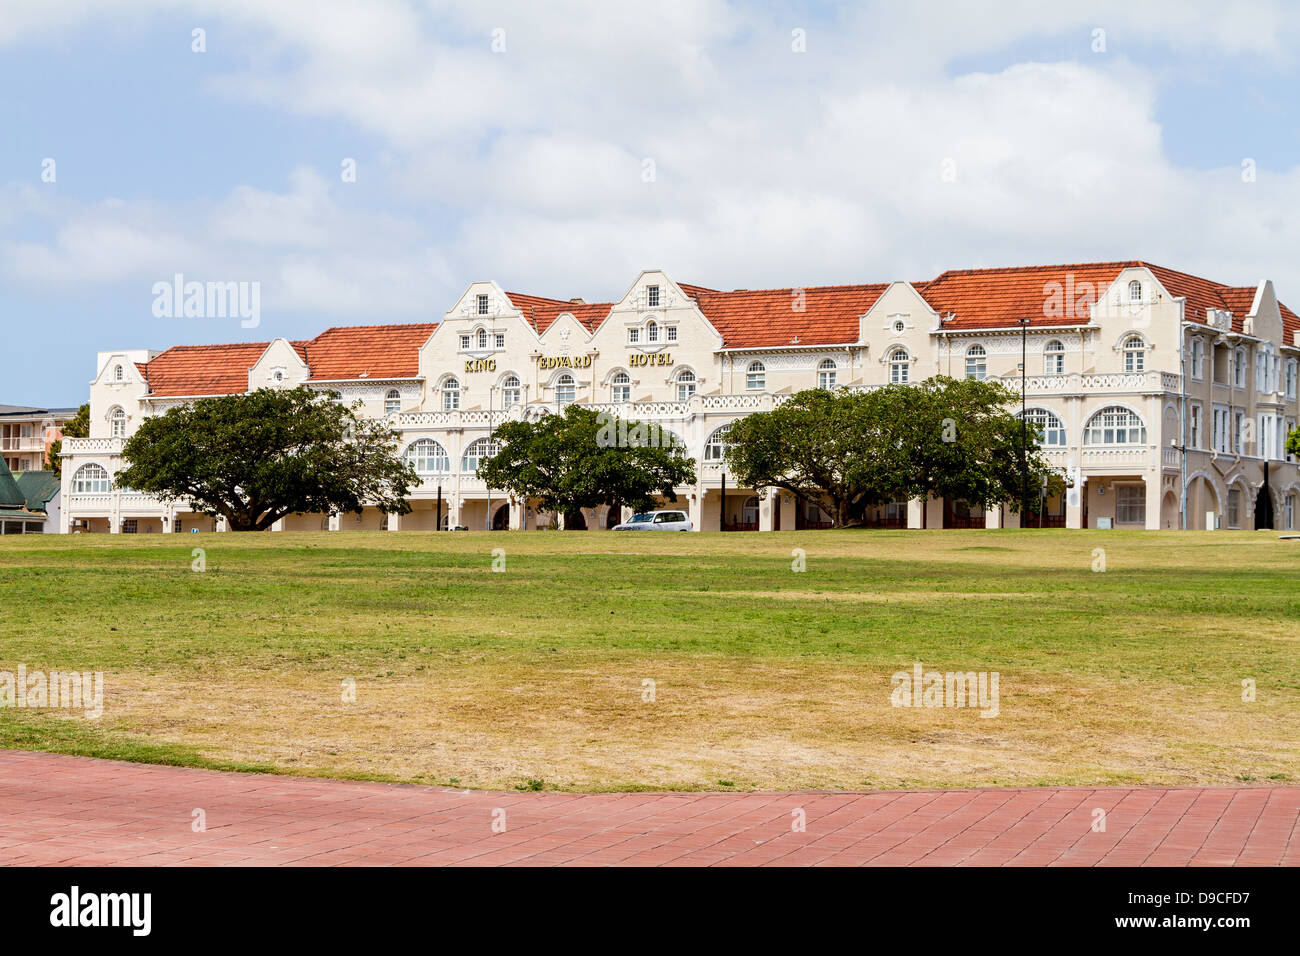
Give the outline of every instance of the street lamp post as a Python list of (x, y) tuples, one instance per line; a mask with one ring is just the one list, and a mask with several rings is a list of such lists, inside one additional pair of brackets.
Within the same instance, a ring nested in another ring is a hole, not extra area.
[(1026, 527), (1028, 501), (1027, 446), (1027, 408), (1026, 385), (1027, 363), (1027, 330), (1029, 322), (1029, 318), (1021, 318), (1022, 340), (1021, 384), (1022, 398), (1021, 433), (1021, 464), (1022, 474), (1021, 517), (1021, 526)]

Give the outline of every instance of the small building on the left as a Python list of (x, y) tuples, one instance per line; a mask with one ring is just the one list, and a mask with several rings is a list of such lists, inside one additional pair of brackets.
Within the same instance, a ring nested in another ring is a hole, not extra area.
[(24, 470), (15, 476), (4, 462), (0, 460), (0, 535), (31, 533), (56, 533), (60, 531), (60, 503), (61, 481), (58, 473), (44, 470)]

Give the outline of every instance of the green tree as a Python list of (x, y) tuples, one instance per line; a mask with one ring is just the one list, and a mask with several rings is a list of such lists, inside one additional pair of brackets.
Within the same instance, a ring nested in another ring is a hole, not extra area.
[(260, 389), (249, 394), (200, 399), (145, 420), (123, 448), (130, 465), (115, 476), (118, 484), (168, 500), (191, 501), (198, 512), (225, 517), (231, 530), (264, 530), (291, 513), (357, 512), (369, 504), (391, 514), (410, 511), (405, 498), (418, 479), (412, 467), (396, 456), (397, 434), (379, 421), (360, 418), (354, 410), (338, 403), (339, 395), (301, 387), (288, 390)]
[(1288, 454), (1300, 458), (1300, 428), (1296, 428), (1291, 431), (1288, 437), (1286, 445), (1286, 450)]
[(837, 526), (860, 524), (867, 507), (888, 499), (881, 498), (881, 489), (890, 483), (885, 476), (900, 468), (896, 449), (883, 443), (881, 424), (874, 408), (876, 394), (816, 389), (801, 392), (771, 411), (752, 414), (734, 423), (726, 436), (728, 463), (739, 487), (786, 489), (803, 501), (818, 502), (829, 497)]
[(477, 474), (490, 488), (503, 489), (519, 500), (537, 500), (540, 509), (566, 515), (582, 508), (625, 505), (638, 509), (652, 506), (655, 494), (675, 502), (675, 486), (695, 481), (695, 461), (685, 455), (670, 433), (655, 425), (628, 421), (570, 404), (562, 414), (546, 415), (537, 421), (510, 421), (495, 429), (495, 437), (501, 444), (498, 453), (480, 462)]
[[(88, 403), (81, 405), (75, 415), (66, 422), (60, 429), (62, 436), (66, 438), (83, 437), (89, 437), (89, 418), (90, 408)], [(61, 456), (62, 439), (57, 439), (51, 443), (46, 456), (46, 465), (47, 469), (61, 474)]]
[(1013, 410), (1018, 395), (996, 382), (938, 376), (914, 386), (891, 386), (873, 393), (888, 442), (902, 453), (891, 460), (903, 466), (884, 475), (892, 498), (947, 498), (985, 507), (1008, 503), (1014, 513), (1020, 511), (1022, 495), (1028, 497), (1031, 512), (1037, 510), (1041, 488), (1046, 481), (1049, 496), (1064, 490), (1064, 478), (1043, 458), (1032, 425), (1024, 426)]
[(1018, 511), (1022, 485), (1027, 488), (1034, 509), (1045, 478), (1051, 495), (1062, 491), (1065, 483), (1038, 451), (1036, 435), (1027, 435), (1027, 454), (1021, 462), (1021, 422), (1010, 408), (1016, 396), (996, 383), (938, 377), (916, 385), (891, 385), (863, 393), (817, 390), (801, 392), (771, 412), (754, 414), (736, 423), (729, 432), (727, 459), (740, 486), (782, 488), (807, 501), (830, 500), (837, 526), (859, 525), (868, 507), (885, 502), (934, 496), (960, 499), (987, 507), (1007, 500)]

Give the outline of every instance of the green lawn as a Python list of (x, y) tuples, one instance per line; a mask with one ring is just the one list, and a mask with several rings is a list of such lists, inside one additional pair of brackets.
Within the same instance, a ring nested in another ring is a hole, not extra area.
[[(13, 536), (0, 538), (0, 589), (8, 616), (0, 644), (0, 669), (104, 671), (104, 713), (97, 721), (66, 711), (0, 708), (0, 746), (150, 761), (496, 788), (625, 789), (750, 789), (1113, 783), (1292, 783), (1300, 778), (1300, 545), (1265, 532), (831, 531), (763, 534), (463, 533), (314, 533), (129, 536)], [(983, 719), (975, 708), (893, 708), (890, 676), (918, 662), (927, 670), (999, 672), (999, 715)], [(206, 549), (206, 572), (191, 571), (193, 548)], [(806, 550), (806, 572), (791, 571), (794, 548)], [(505, 548), (505, 572), (493, 572), (493, 548)], [(1254, 680), (1257, 699), (1243, 702), (1242, 681)], [(355, 681), (355, 702), (342, 699), (348, 681)], [(1104, 548), (1105, 572), (1092, 570)]]

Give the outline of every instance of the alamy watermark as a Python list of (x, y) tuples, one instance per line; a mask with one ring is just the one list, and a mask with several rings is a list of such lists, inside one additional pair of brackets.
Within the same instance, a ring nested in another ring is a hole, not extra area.
[(899, 671), (892, 674), (891, 683), (894, 687), (890, 697), (892, 706), (936, 708), (943, 707), (979, 707), (981, 718), (997, 717), (999, 712), (999, 672), (948, 672), (924, 671), (921, 663), (915, 663), (911, 672)]
[(103, 672), (52, 671), (47, 674), (41, 671), (28, 671), (25, 664), (20, 664), (16, 672), (0, 671), (0, 707), (29, 708), (59, 708), (73, 710), (83, 710), (88, 718), (95, 719), (101, 717), (103, 710)]
[(177, 272), (170, 282), (164, 281), (155, 282), (152, 287), (153, 300), (152, 313), (156, 318), (241, 318), (241, 328), (257, 328), (260, 324), (260, 281), (199, 282), (185, 280), (183, 274)]

